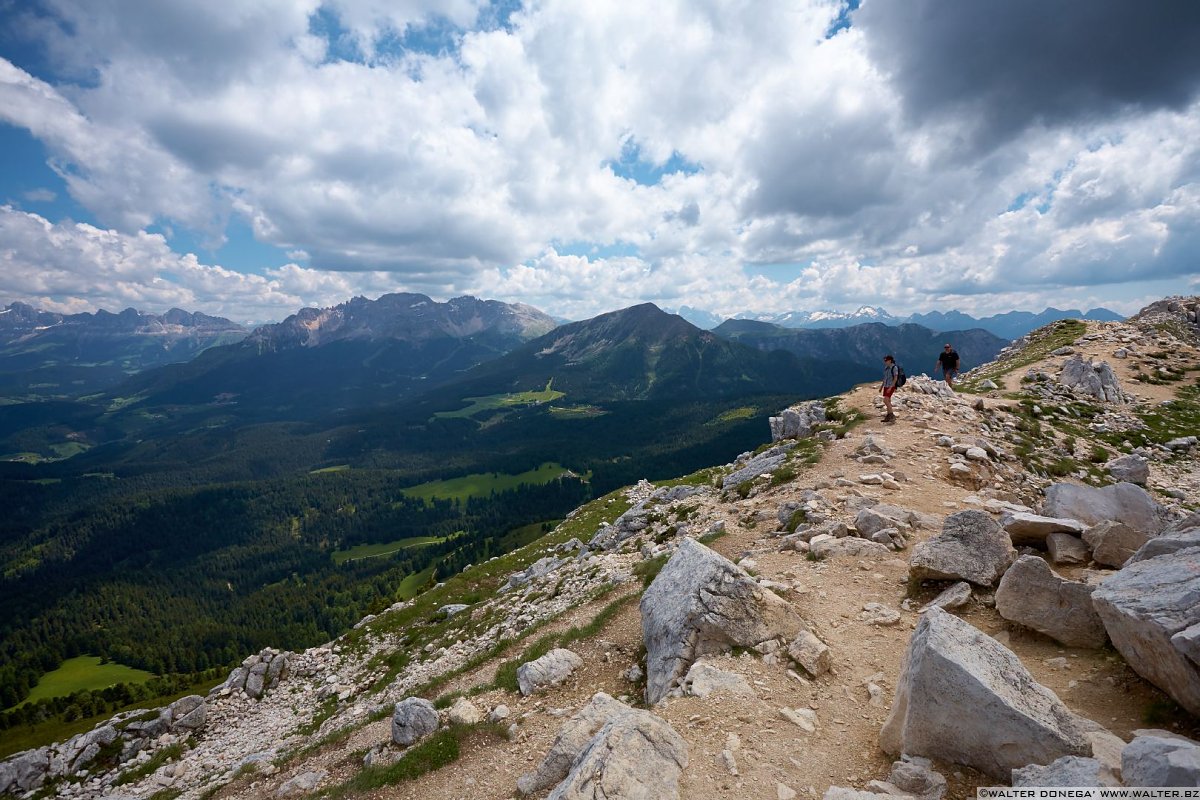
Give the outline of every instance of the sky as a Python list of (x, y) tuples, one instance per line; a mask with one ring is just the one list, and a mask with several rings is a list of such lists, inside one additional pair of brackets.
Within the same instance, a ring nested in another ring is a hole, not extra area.
[(722, 314), (883, 306), (892, 314), (955, 309), (971, 313), (1105, 306), (1127, 314), (1166, 294), (1200, 294), (1200, 4), (1189, 0), (1005, 0), (658, 0), (654, 3), (486, 0), (0, 0), (0, 305), (19, 300), (56, 311), (185, 308), (251, 323), (281, 319), (297, 309), (397, 291), (521, 301), (570, 320), (646, 301)]

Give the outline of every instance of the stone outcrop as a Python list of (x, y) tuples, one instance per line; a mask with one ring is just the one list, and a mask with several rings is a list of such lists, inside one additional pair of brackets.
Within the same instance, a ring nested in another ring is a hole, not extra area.
[(548, 800), (607, 800), (613, 798), (672, 800), (679, 797), (679, 778), (688, 761), (687, 743), (667, 722), (649, 712), (631, 709), (612, 718), (600, 728), (586, 745), (564, 780), (548, 796)]
[(1200, 546), (1130, 564), (1102, 583), (1093, 594), (1093, 602), (1115, 647), (1137, 673), (1165, 691), (1182, 706), (1193, 714), (1200, 714), (1200, 667), (1185, 654), (1187, 643), (1182, 651), (1171, 638), (1200, 623)]
[(582, 659), (572, 651), (561, 648), (556, 648), (533, 661), (520, 665), (517, 672), (518, 685), (521, 693), (527, 696), (546, 688), (562, 683), (583, 663)]
[(970, 766), (996, 779), (1008, 780), (1012, 769), (1049, 762), (1066, 755), (1088, 756), (1092, 752), (1086, 734), (1095, 724), (1072, 713), (1053, 692), (1037, 683), (1011, 651), (969, 624), (935, 607), (924, 614), (913, 634), (903, 660), (892, 709), (881, 733), (880, 744), (886, 753), (918, 755)]
[(393, 743), (403, 746), (408, 746), (438, 729), (440, 724), (438, 712), (431, 702), (422, 698), (409, 697), (396, 704), (391, 723), (391, 736)]
[(910, 576), (920, 580), (963, 580), (982, 586), (993, 586), (1016, 557), (1016, 552), (1008, 536), (990, 515), (981, 511), (969, 510), (953, 514), (946, 518), (941, 533), (914, 548), (910, 561)]
[(778, 441), (784, 439), (806, 438), (812, 435), (814, 426), (826, 420), (825, 403), (819, 400), (795, 405), (783, 410), (779, 416), (769, 418), (769, 423), (772, 441)]
[(590, 702), (569, 718), (559, 731), (550, 749), (535, 770), (522, 776), (517, 782), (518, 790), (523, 796), (543, 791), (561, 782), (569, 773), (573, 765), (597, 731), (615, 716), (632, 709), (605, 693), (599, 692), (593, 696)]
[(1046, 516), (1076, 519), (1091, 527), (1105, 520), (1121, 522), (1133, 529), (1151, 535), (1156, 535), (1166, 527), (1169, 520), (1166, 510), (1160, 505), (1141, 487), (1131, 483), (1119, 483), (1100, 488), (1089, 487), (1066, 483), (1056, 483), (1046, 489), (1042, 512)]
[(87, 731), (60, 743), (19, 753), (0, 763), (0, 795), (37, 789), (48, 781), (68, 777), (100, 765), (102, 755), (115, 763), (102, 763), (103, 767), (120, 769), (133, 762), (140, 753), (149, 753), (172, 737), (184, 737), (206, 726), (208, 707), (204, 697), (190, 694), (162, 708), (123, 712)]
[(1107, 636), (1103, 623), (1092, 604), (1093, 585), (1066, 580), (1053, 572), (1043, 559), (1032, 555), (1026, 555), (1017, 559), (1003, 577), (995, 594), (996, 610), (1004, 618), (1043, 633), (1068, 646), (1098, 648), (1106, 644)]
[(761, 475), (772, 472), (782, 466), (788, 454), (795, 446), (795, 442), (784, 442), (761, 453), (749, 456), (744, 461), (740, 460), (735, 464), (735, 469), (722, 479), (722, 489), (726, 490), (733, 489)]
[(1075, 354), (1064, 363), (1059, 381), (1062, 385), (1083, 395), (1106, 403), (1123, 404), (1125, 399), (1118, 380), (1110, 365), (1106, 362), (1093, 362), (1085, 359), (1080, 354)]
[(688, 762), (686, 743), (665, 721), (645, 711), (636, 710), (604, 693), (597, 693), (590, 702), (563, 725), (550, 749), (535, 771), (522, 776), (517, 783), (518, 791), (525, 796), (556, 786), (548, 797), (596, 800), (619, 797), (640, 798), (677, 798), (679, 775)]
[(788, 603), (762, 587), (746, 572), (704, 545), (686, 538), (643, 595), (640, 605), (644, 640), (647, 651), (647, 703), (657, 703), (698, 657), (738, 646), (750, 647), (781, 635), (790, 641), (805, 625)]
[(245, 659), (240, 666), (233, 669), (225, 681), (214, 690), (223, 693), (243, 691), (251, 698), (261, 698), (263, 694), (273, 687), (286, 675), (291, 653), (278, 651), (271, 648), (265, 648), (260, 652)]

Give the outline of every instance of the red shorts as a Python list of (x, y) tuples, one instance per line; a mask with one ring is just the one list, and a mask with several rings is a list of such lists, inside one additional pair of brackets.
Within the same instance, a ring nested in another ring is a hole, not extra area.
[(883, 395), (885, 398), (889, 398), (893, 396), (896, 390), (895, 385), (890, 387), (883, 387)]

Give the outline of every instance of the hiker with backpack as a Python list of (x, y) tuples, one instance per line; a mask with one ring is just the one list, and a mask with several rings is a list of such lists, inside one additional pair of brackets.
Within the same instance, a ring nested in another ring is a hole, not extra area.
[(883, 381), (880, 388), (886, 410), (883, 422), (895, 422), (892, 404), (892, 397), (896, 390), (905, 383), (906, 377), (902, 368), (896, 364), (894, 357), (889, 354), (884, 357), (884, 368)]
[(938, 360), (935, 366), (935, 371), (940, 368), (943, 372), (945, 383), (953, 390), (953, 379), (957, 374), (959, 370), (959, 356), (949, 343), (946, 343), (942, 353), (938, 355)]

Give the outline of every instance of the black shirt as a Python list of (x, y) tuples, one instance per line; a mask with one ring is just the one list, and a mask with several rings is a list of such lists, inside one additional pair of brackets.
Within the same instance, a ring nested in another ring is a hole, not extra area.
[(948, 351), (943, 351), (938, 357), (943, 369), (955, 369), (959, 359), (957, 352), (953, 350)]

